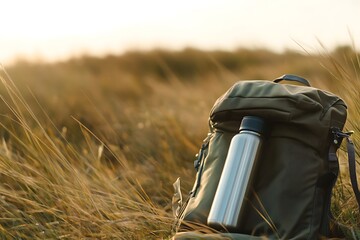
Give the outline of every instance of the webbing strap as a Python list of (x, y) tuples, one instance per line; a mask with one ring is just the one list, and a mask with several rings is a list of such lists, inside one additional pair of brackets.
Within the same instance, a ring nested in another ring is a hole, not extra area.
[(350, 138), (348, 136), (347, 138), (347, 150), (348, 154), (349, 168), (350, 178), (353, 190), (360, 210), (360, 191), (358, 186), (356, 168), (355, 149), (354, 145)]
[(340, 237), (338, 238), (344, 237), (343, 231), (337, 228), (337, 225), (334, 225), (334, 220), (333, 216), (331, 212), (331, 205), (332, 191), (335, 185), (338, 176), (339, 170), (339, 165), (338, 158), (336, 153), (337, 147), (333, 144), (330, 145), (328, 156), (329, 172), (323, 176), (319, 179), (317, 185), (324, 190), (325, 197), (324, 208), (322, 215), (322, 222), (320, 226), (320, 234), (326, 237)]

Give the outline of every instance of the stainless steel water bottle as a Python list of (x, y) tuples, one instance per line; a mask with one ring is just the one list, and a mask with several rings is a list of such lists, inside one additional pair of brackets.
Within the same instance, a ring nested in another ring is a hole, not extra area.
[(263, 119), (255, 116), (247, 116), (242, 119), (239, 133), (232, 138), (224, 166), (207, 221), (208, 225), (216, 229), (230, 231), (236, 229), (240, 223), (242, 213), (243, 215), (245, 198), (251, 181), (251, 177), (254, 171), (254, 166), (260, 151), (262, 140), (262, 135), (265, 129), (265, 123)]

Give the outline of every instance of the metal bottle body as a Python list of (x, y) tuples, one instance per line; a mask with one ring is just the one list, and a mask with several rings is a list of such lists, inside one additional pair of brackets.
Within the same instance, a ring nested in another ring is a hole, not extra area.
[(237, 228), (244, 210), (244, 204), (251, 180), (252, 175), (254, 171), (254, 167), (260, 151), (262, 142), (261, 134), (257, 132), (245, 129), (240, 131), (231, 141), (227, 156), (223, 170), (212, 205), (208, 218), (208, 225), (215, 228), (220, 229), (232, 230)]

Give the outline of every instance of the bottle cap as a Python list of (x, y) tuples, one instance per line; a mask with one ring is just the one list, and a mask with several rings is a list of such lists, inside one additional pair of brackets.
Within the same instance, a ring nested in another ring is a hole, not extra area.
[(245, 116), (242, 120), (239, 131), (246, 130), (252, 131), (262, 134), (265, 132), (266, 125), (265, 127), (265, 122), (262, 118), (254, 116)]

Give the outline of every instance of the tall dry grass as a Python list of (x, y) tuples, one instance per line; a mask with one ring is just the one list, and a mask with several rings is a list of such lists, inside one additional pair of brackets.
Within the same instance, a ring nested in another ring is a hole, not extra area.
[[(89, 56), (53, 64), (20, 62), (1, 71), (0, 160), (0, 237), (6, 239), (39, 239), (54, 238), (77, 239), (155, 239), (168, 238), (173, 220), (171, 209), (172, 184), (180, 175), (185, 195), (194, 181), (193, 158), (208, 130), (207, 122), (209, 111), (216, 99), (238, 79), (272, 79), (284, 73), (294, 73), (310, 79), (314, 85), (335, 92), (345, 99), (349, 106), (349, 122), (347, 127), (360, 132), (357, 120), (360, 114), (357, 89), (359, 82), (359, 54), (348, 48), (340, 47), (336, 51), (308, 56), (295, 52), (276, 54), (266, 50), (252, 50), (240, 49), (233, 52), (217, 51), (203, 52), (192, 48), (177, 52), (158, 50), (147, 52), (131, 52), (121, 56), (110, 56), (99, 58)], [(344, 223), (359, 227), (359, 215), (345, 172), (338, 184), (333, 207), (337, 218)], [(355, 134), (355, 141), (360, 142), (360, 134)]]

